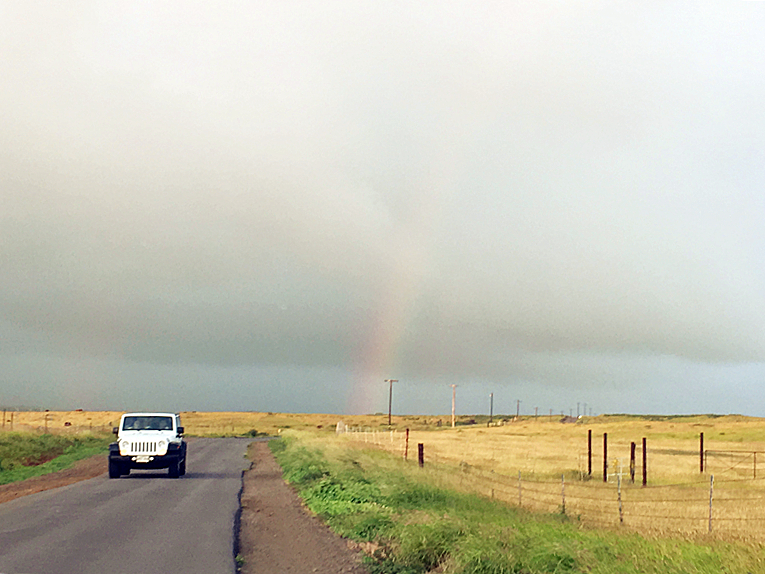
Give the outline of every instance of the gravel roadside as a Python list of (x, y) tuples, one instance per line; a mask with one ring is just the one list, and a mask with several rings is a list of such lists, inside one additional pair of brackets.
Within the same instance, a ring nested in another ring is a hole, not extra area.
[(361, 563), (361, 554), (350, 547), (347, 541), (332, 532), (316, 517), (307, 512), (294, 490), (283, 481), (281, 469), (264, 441), (250, 444), (249, 455), (254, 467), (244, 474), (240, 542), (240, 553), (244, 560), (241, 570), (242, 574), (337, 574), (342, 573), (367, 574)]

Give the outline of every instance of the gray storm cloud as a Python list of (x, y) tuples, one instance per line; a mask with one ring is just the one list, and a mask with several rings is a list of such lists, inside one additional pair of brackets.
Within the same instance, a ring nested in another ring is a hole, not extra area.
[(701, 8), (678, 4), (640, 7), (437, 4), (362, 6), (352, 3), (228, 5), (197, 3), (3, 5), (0, 15), (9, 25), (0, 38), (0, 243), (0, 324), (6, 353), (93, 356), (132, 363), (297, 366), (407, 375), (538, 379), (560, 383), (598, 379), (589, 361), (600, 356), (611, 378), (621, 357), (672, 357), (699, 363), (765, 362), (764, 210), (765, 48), (761, 33), (765, 12), (759, 3)]

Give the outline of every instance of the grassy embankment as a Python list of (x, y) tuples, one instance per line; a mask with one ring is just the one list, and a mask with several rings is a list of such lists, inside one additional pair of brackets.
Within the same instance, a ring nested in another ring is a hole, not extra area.
[(110, 439), (93, 435), (70, 436), (15, 432), (0, 434), (0, 485), (15, 482), (65, 469), (82, 459), (99, 454), (104, 454)]
[(384, 452), (353, 448), (331, 441), (312, 441), (291, 436), (270, 444), (285, 472), (285, 478), (296, 487), (310, 509), (322, 517), (337, 532), (364, 545), (370, 556), (369, 568), (371, 573), (411, 574), (435, 571), (445, 574), (564, 573), (650, 573), (675, 574), (686, 573), (733, 574), (765, 571), (765, 552), (759, 545), (716, 541), (694, 541), (664, 538), (649, 539), (635, 534), (583, 528), (576, 520), (562, 514), (534, 514), (476, 496), (438, 488), (418, 468)]

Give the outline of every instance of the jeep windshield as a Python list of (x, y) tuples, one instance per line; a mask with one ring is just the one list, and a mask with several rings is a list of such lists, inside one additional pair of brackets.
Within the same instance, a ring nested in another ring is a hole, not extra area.
[(124, 418), (123, 423), (122, 430), (132, 430), (136, 431), (147, 430), (159, 430), (163, 431), (172, 430), (173, 426), (172, 417), (164, 416), (128, 416)]

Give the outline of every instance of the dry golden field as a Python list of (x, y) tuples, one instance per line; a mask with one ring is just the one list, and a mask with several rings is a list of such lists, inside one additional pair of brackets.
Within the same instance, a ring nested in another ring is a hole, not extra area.
[[(387, 416), (373, 415), (342, 416), (330, 414), (306, 414), (251, 412), (202, 412), (191, 411), (180, 413), (187, 435), (194, 436), (240, 436), (252, 430), (275, 436), (283, 429), (326, 431), (334, 432), (338, 421), (343, 420), (347, 423), (368, 428), (378, 428), (387, 423)], [(7, 410), (0, 430), (43, 432), (47, 431), (51, 433), (109, 432), (118, 422), (124, 411), (51, 411), (46, 413), (41, 411), (13, 411)], [(403, 417), (395, 417), (399, 423), (403, 422)], [(415, 425), (419, 417), (411, 417)]]
[[(585, 418), (575, 423), (562, 423), (557, 419), (528, 417), (489, 428), (485, 417), (458, 417), (458, 426), (450, 429), (448, 416), (394, 416), (392, 430), (387, 429), (387, 415), (341, 416), (337, 415), (245, 412), (181, 412), (188, 436), (241, 436), (253, 430), (275, 436), (288, 429), (340, 448), (366, 446), (392, 451), (404, 457), (406, 427), (409, 431), (409, 464), (416, 464), (418, 442), (424, 445), (425, 467), (421, 472), (446, 486), (470, 490), (534, 510), (556, 512), (561, 510), (589, 525), (635, 529), (647, 533), (710, 536), (710, 482), (713, 475), (711, 535), (725, 538), (765, 540), (765, 419), (735, 416), (656, 417), (608, 416)], [(1, 430), (49, 431), (53, 433), (110, 432), (122, 412), (67, 411), (63, 412), (7, 412)], [(608, 433), (608, 483), (603, 482), (603, 434)], [(642, 437), (647, 440), (647, 487), (642, 487)], [(630, 482), (630, 442), (636, 442), (635, 484)], [(701, 474), (699, 433), (705, 434), (706, 470)], [(592, 476), (588, 474), (587, 435), (592, 430)], [(335, 430), (339, 420), (355, 431), (337, 436)], [(474, 418), (481, 424), (466, 424)]]
[[(417, 461), (417, 443), (424, 444), (425, 472), (444, 485), (477, 492), (534, 510), (558, 512), (565, 508), (565, 513), (593, 526), (626, 528), (652, 534), (704, 535), (735, 539), (765, 540), (765, 420), (737, 416), (653, 418), (602, 416), (571, 424), (530, 418), (497, 427), (461, 426), (433, 432), (412, 429), (409, 436), (409, 461)], [(377, 431), (348, 434), (339, 437), (357, 446), (363, 443), (404, 455), (406, 433)], [(608, 435), (608, 482), (603, 482), (603, 433)], [(636, 442), (635, 484), (630, 481), (630, 442)], [(700, 472), (700, 435), (703, 431), (707, 453), (705, 473)], [(642, 486), (642, 438), (646, 437), (647, 487)], [(592, 475), (588, 474), (588, 430), (592, 431)]]

